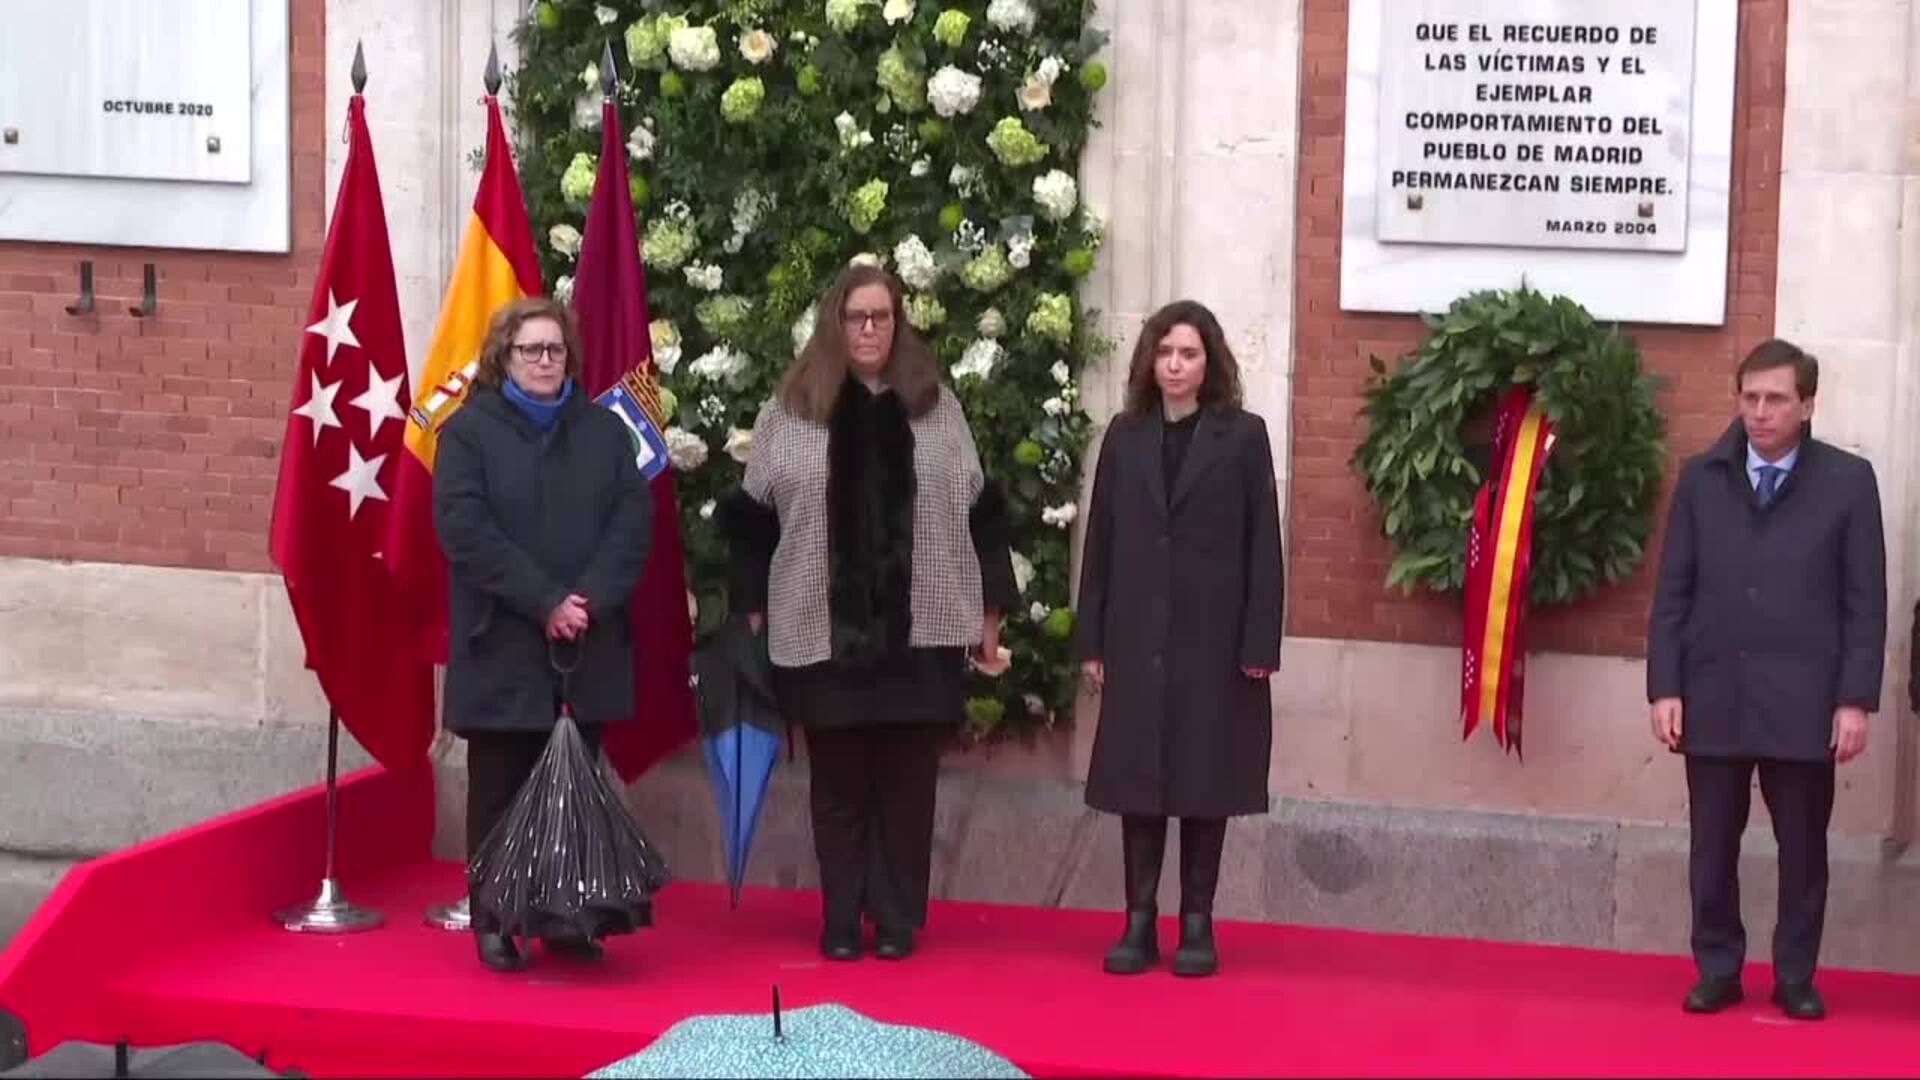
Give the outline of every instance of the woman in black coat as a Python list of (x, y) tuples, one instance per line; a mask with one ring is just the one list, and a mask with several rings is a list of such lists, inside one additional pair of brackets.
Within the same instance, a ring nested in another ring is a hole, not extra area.
[(1271, 736), (1270, 676), (1278, 667), (1282, 627), (1282, 558), (1275, 476), (1265, 424), (1241, 408), (1238, 368), (1214, 314), (1198, 303), (1182, 300), (1149, 318), (1133, 351), (1126, 411), (1111, 422), (1099, 454), (1086, 535), (1079, 602), (1079, 647), (1085, 678), (1103, 692), (1085, 799), (1091, 807), (1122, 816), (1127, 919), (1125, 934), (1105, 959), (1107, 972), (1139, 974), (1158, 961), (1156, 899), (1169, 817), (1180, 817), (1181, 928), (1174, 973), (1205, 976), (1218, 969), (1210, 918), (1228, 817), (1266, 812)]
[[(632, 716), (631, 634), (625, 608), (648, 555), (653, 510), (626, 426), (614, 413), (593, 403), (576, 383), (581, 351), (569, 310), (550, 299), (525, 299), (500, 309), (489, 328), (471, 395), (440, 432), (434, 481), (435, 529), (450, 566), (450, 642), (444, 706), (447, 728), (468, 741), (467, 835), (470, 849), (483, 842), (530, 774), (554, 727), (562, 688), (550, 650), (569, 666), (567, 703), (590, 750), (597, 751), (601, 725)], [(482, 963), (500, 970), (518, 969), (524, 963), (511, 940), (475, 909), (473, 926)], [(597, 956), (598, 946), (588, 940), (547, 941), (557, 950)]]

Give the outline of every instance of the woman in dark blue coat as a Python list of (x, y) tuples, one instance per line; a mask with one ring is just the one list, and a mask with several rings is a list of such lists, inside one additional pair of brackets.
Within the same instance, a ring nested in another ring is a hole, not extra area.
[[(626, 608), (649, 551), (653, 510), (626, 426), (613, 412), (591, 402), (577, 383), (581, 351), (569, 310), (550, 299), (526, 299), (504, 307), (492, 321), (469, 400), (451, 417), (439, 437), (434, 483), (436, 531), (450, 565), (450, 639), (444, 710), (448, 729), (468, 741), (467, 837), (470, 849), (483, 842), (530, 774), (555, 724), (562, 687), (548, 650), (563, 649), (570, 665), (567, 702), (589, 748), (597, 751), (601, 725), (632, 717), (631, 636)], [(482, 963), (509, 971), (523, 964), (513, 942), (475, 910), (474, 928)], [(561, 950), (596, 954), (593, 942), (548, 941)]]
[(1238, 368), (1216, 318), (1204, 306), (1183, 300), (1149, 318), (1133, 353), (1126, 411), (1112, 421), (1101, 446), (1087, 527), (1079, 603), (1079, 647), (1086, 679), (1103, 690), (1086, 794), (1090, 807), (1122, 816), (1127, 918), (1125, 935), (1106, 958), (1106, 970), (1120, 975), (1142, 972), (1158, 961), (1156, 897), (1169, 817), (1180, 817), (1181, 934), (1174, 973), (1205, 976), (1218, 968), (1210, 918), (1228, 817), (1266, 812), (1271, 738), (1270, 675), (1277, 669), (1282, 630), (1283, 574), (1275, 475), (1265, 423), (1241, 408)]

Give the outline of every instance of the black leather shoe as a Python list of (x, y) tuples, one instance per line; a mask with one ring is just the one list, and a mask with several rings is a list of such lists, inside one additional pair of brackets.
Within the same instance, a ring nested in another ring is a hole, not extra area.
[(1738, 978), (1708, 976), (1701, 978), (1689, 992), (1683, 1004), (1684, 1011), (1699, 1014), (1717, 1013), (1744, 1001), (1743, 988)]
[(1103, 965), (1105, 973), (1117, 975), (1132, 975), (1144, 973), (1158, 963), (1160, 959), (1157, 937), (1157, 912), (1152, 910), (1136, 911), (1129, 910), (1127, 914), (1126, 929), (1121, 939), (1106, 954)]
[(1822, 1020), (1827, 1016), (1823, 999), (1810, 981), (1802, 983), (1783, 983), (1776, 985), (1771, 1000), (1788, 1017), (1801, 1020)]
[(899, 932), (879, 931), (876, 936), (874, 954), (877, 959), (894, 961), (903, 960), (911, 956), (915, 950), (914, 934), (910, 931)]
[(599, 943), (583, 936), (569, 936), (546, 939), (542, 939), (543, 946), (549, 953), (574, 959), (588, 961), (599, 961), (604, 955), (604, 947)]
[(527, 965), (525, 959), (518, 951), (511, 938), (499, 933), (476, 934), (478, 956), (483, 965), (495, 971), (508, 972), (519, 971)]
[(842, 935), (829, 932), (823, 935), (820, 944), (820, 951), (826, 959), (843, 962), (859, 960), (862, 955), (862, 945), (858, 934), (850, 935)]
[(1213, 934), (1211, 913), (1188, 913), (1181, 916), (1181, 933), (1173, 964), (1173, 973), (1177, 976), (1199, 977), (1214, 975), (1218, 969), (1218, 957)]

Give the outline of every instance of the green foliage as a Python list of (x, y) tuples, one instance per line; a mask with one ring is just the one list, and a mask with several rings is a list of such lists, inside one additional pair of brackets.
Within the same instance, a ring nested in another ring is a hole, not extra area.
[(814, 300), (852, 259), (877, 259), (907, 280), (921, 322), (966, 409), (987, 474), (1005, 486), (1014, 514), (1014, 550), (1025, 588), (1021, 610), (1006, 612), (1003, 640), (1015, 655), (1012, 670), (998, 680), (977, 677), (968, 711), (976, 736), (1024, 735), (1071, 714), (1076, 670), (1062, 627), (1069, 626), (1069, 526), (1046, 510), (1075, 505), (1089, 423), (1078, 402), (1082, 366), (1110, 351), (1079, 304), (1077, 286), (1102, 245), (1102, 224), (1078, 204), (1073, 175), (1092, 126), (1093, 98), (1108, 72), (1088, 66), (1103, 42), (1079, 0), (567, 0), (544, 0), (516, 30), (523, 62), (512, 78), (520, 168), (548, 281), (565, 294), (575, 259), (547, 242), (552, 225), (584, 227), (585, 199), (569, 199), (561, 181), (577, 155), (599, 155), (597, 66), (606, 42), (616, 54), (630, 167), (644, 196), (639, 233), (673, 268), (648, 261), (650, 307), (657, 333), (663, 382), (678, 403), (671, 436), (691, 581), (703, 636), (724, 617), (724, 546), (710, 520), (714, 500), (740, 483), (750, 429), (811, 322)]
[(1463, 588), (1474, 497), (1492, 466), (1488, 413), (1500, 394), (1512, 385), (1531, 383), (1558, 436), (1535, 494), (1531, 601), (1539, 606), (1570, 603), (1632, 573), (1644, 554), (1656, 509), (1665, 459), (1664, 422), (1655, 402), (1656, 382), (1642, 370), (1637, 345), (1614, 329), (1600, 327), (1581, 306), (1563, 297), (1549, 298), (1524, 286), (1520, 290), (1476, 292), (1455, 302), (1445, 315), (1427, 319), (1430, 331), (1420, 348), (1390, 373), (1376, 356), (1366, 396), (1370, 433), (1353, 455), (1397, 553), (1387, 584), (1455, 593)]

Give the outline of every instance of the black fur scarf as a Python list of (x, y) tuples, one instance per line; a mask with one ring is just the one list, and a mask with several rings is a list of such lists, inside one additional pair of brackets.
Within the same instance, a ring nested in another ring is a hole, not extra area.
[(910, 646), (914, 508), (916, 492), (913, 433), (903, 404), (896, 393), (874, 394), (858, 381), (849, 380), (838, 398), (830, 420), (828, 463), (829, 605), (832, 658), (852, 668), (870, 668), (905, 652)]

